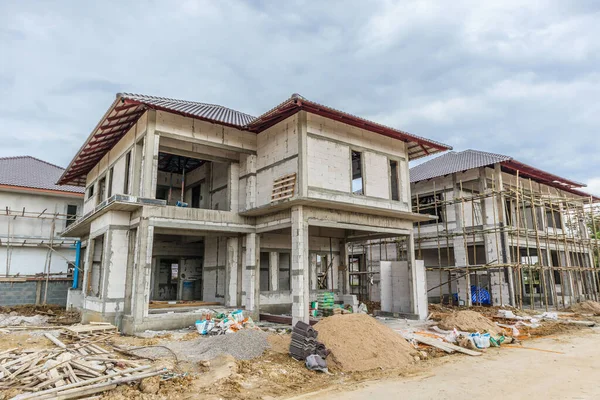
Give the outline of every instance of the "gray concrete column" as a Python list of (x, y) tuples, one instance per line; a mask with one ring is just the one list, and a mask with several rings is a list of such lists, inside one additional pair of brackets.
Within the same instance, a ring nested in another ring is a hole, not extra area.
[(269, 290), (273, 291), (277, 291), (279, 286), (279, 267), (278, 252), (270, 252), (269, 255), (270, 260), (269, 261), (269, 279), (270, 285)]
[(228, 206), (228, 210), (234, 212), (239, 212), (239, 185), (240, 167), (239, 163), (230, 163), (228, 167), (228, 179), (227, 186)]
[(309, 275), (308, 266), (309, 262), (308, 251), (309, 238), (308, 231), (308, 224), (304, 214), (304, 210), (302, 206), (293, 206), (291, 212), (291, 222), (292, 246), (291, 253), (292, 295), (293, 299), (292, 310), (292, 323), (294, 326), (297, 321), (309, 322)]
[(340, 252), (340, 257), (338, 271), (338, 287), (342, 294), (350, 294), (349, 281), (349, 276), (348, 255), (347, 244), (345, 240), (341, 240), (339, 244)]
[(141, 218), (138, 228), (136, 249), (134, 257), (133, 286), (132, 309), (131, 313), (134, 319), (134, 324), (141, 323), (143, 319), (148, 313), (148, 308), (150, 297), (150, 286), (152, 266), (153, 237), (154, 233), (154, 227), (149, 225), (148, 220)]
[(154, 198), (156, 194), (158, 159), (158, 152), (160, 139), (159, 135), (155, 133), (156, 117), (156, 112), (153, 110), (148, 110), (148, 119), (143, 150), (142, 173), (142, 186), (141, 197)]
[(241, 197), (241, 199), (244, 199), (245, 204), (240, 204), (239, 207), (248, 210), (254, 208), (256, 205), (256, 171), (257, 155), (243, 155), (240, 157), (245, 157), (245, 162), (246, 170), (242, 173), (246, 175), (246, 182), (245, 187), (239, 187), (238, 191), (239, 190), (245, 191)]
[(470, 277), (467, 273), (468, 259), (465, 233), (463, 229), (465, 223), (464, 218), (464, 204), (460, 199), (465, 195), (461, 191), (457, 181), (456, 174), (452, 174), (453, 187), (454, 211), (456, 226), (454, 233), (458, 235), (453, 237), (453, 245), (455, 264), (459, 268), (456, 273), (460, 278), (456, 281), (459, 303), (462, 301), (465, 306), (471, 306), (470, 281)]
[(460, 267), (455, 273), (458, 278), (456, 281), (457, 291), (459, 302), (466, 306), (472, 306), (470, 289), (471, 283), (469, 274), (466, 274), (467, 270), (466, 267), (468, 264), (468, 259), (463, 237), (462, 236), (453, 238), (453, 246), (455, 265)]
[(254, 233), (250, 233), (246, 235), (245, 260), (244, 282), (245, 300), (245, 309), (253, 318), (258, 319), (259, 309), (259, 300), (260, 290), (259, 281), (260, 275), (258, 270), (260, 263), (259, 257), (260, 257), (259, 243), (258, 235)]
[(238, 307), (238, 272), (239, 266), (238, 261), (239, 257), (238, 253), (239, 245), (239, 241), (238, 237), (227, 237), (227, 248), (226, 271), (225, 275), (226, 279), (225, 294), (225, 305), (229, 307)]
[[(428, 314), (428, 306), (426, 292), (426, 280), (424, 264), (422, 260), (417, 263), (415, 256), (414, 234), (411, 230), (408, 240), (408, 253), (407, 251), (410, 284), (410, 305), (412, 313), (419, 316), (419, 319), (425, 319)], [(391, 290), (396, 291), (394, 287)], [(393, 270), (391, 275), (394, 275)]]
[(318, 289), (318, 285), (317, 266), (316, 267), (317, 261), (317, 255), (313, 253), (314, 254), (309, 254), (309, 268), (310, 290), (314, 291)]
[(308, 194), (308, 157), (307, 144), (308, 140), (307, 133), (307, 115), (306, 111), (301, 111), (297, 113), (298, 154), (297, 192), (296, 195), (299, 197), (306, 197)]

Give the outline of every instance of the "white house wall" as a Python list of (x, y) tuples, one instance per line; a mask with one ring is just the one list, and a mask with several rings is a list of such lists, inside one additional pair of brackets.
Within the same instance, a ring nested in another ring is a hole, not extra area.
[[(36, 194), (25, 192), (14, 192), (0, 191), (0, 209), (4, 210), (8, 207), (12, 214), (16, 214), (18, 216), (0, 216), (0, 273), (5, 273), (7, 264), (6, 243), (10, 228), (10, 237), (13, 244), (10, 250), (10, 274), (31, 275), (44, 272), (48, 250), (45, 246), (35, 247), (31, 246), (17, 247), (24, 240), (31, 245), (42, 241), (49, 243), (52, 224), (52, 213), (64, 214), (56, 218), (55, 227), (55, 245), (65, 241), (64, 247), (56, 246), (58, 253), (53, 255), (50, 268), (53, 273), (61, 272), (66, 273), (68, 267), (67, 260), (74, 261), (75, 257), (75, 249), (68, 247), (74, 244), (75, 239), (59, 237), (60, 232), (65, 229), (67, 208), (68, 205), (76, 205), (79, 213), (81, 213), (83, 204), (81, 197), (68, 197)], [(28, 216), (39, 215), (45, 210), (41, 218), (31, 218), (19, 216), (24, 208)]]

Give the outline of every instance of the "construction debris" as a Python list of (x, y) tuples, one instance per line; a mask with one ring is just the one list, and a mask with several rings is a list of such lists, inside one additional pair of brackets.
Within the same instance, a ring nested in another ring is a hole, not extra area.
[(502, 332), (501, 330), (494, 322), (477, 312), (468, 310), (463, 310), (451, 314), (442, 318), (442, 319), (439, 323), (439, 327), (445, 330), (451, 330), (455, 329), (466, 332), (488, 332), (496, 335)]
[(244, 317), (243, 310), (236, 310), (227, 314), (222, 313), (218, 313), (208, 310), (202, 313), (203, 318), (196, 321), (196, 330), (202, 335), (218, 335), (236, 332), (243, 329), (257, 329), (251, 317)]
[(451, 343), (445, 342), (441, 339), (437, 339), (416, 334), (413, 335), (413, 339), (419, 342), (430, 346), (435, 347), (447, 353), (451, 354), (455, 352), (460, 352), (472, 356), (479, 356), (483, 353), (476, 351), (470, 350), (466, 348), (455, 345)]
[[(100, 347), (97, 343), (106, 339), (106, 335), (100, 339), (92, 340), (88, 337), (76, 337), (69, 334), (69, 337), (79, 339), (74, 343), (65, 343), (48, 332), (44, 334), (57, 348), (34, 350), (13, 348), (0, 352), (0, 390), (5, 391), (10, 390), (16, 394), (14, 400), (41, 399), (66, 399), (77, 398), (103, 392), (114, 388), (119, 384), (140, 380), (167, 372), (164, 368), (150, 365), (142, 365), (137, 362), (121, 358), (112, 352)], [(79, 331), (89, 331), (95, 325), (80, 325)], [(115, 331), (115, 326), (108, 325), (106, 330)], [(74, 327), (67, 329), (72, 331)]]
[(574, 304), (571, 308), (572, 311), (577, 313), (584, 314), (591, 314), (596, 316), (600, 316), (600, 303), (594, 301), (588, 300), (590, 301), (585, 301), (580, 303)]

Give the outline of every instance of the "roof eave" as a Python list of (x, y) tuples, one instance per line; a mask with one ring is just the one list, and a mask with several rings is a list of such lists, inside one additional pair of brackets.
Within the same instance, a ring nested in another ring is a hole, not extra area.
[[(116, 98), (92, 131), (86, 140), (77, 152), (69, 164), (65, 169), (56, 184), (59, 185), (68, 184), (64, 180), (68, 173), (71, 169), (81, 153), (86, 147), (90, 141), (94, 138), (95, 134), (104, 121), (110, 114), (122, 98), (118, 95)], [(81, 186), (80, 184), (76, 186)], [(76, 181), (79, 183), (79, 180)]]
[(501, 162), (501, 165), (510, 170), (515, 171), (519, 171), (526, 174), (536, 181), (543, 183), (551, 183), (558, 187), (563, 187), (572, 189), (585, 187), (585, 184), (567, 179), (525, 164), (513, 159)]
[(420, 138), (380, 125), (359, 118), (300, 98), (293, 98), (281, 104), (246, 126), (248, 130), (258, 133), (265, 130), (300, 111), (304, 111), (376, 133), (414, 145), (419, 149), (416, 151), (409, 152), (409, 159), (413, 160), (444, 151), (453, 149), (451, 146)]

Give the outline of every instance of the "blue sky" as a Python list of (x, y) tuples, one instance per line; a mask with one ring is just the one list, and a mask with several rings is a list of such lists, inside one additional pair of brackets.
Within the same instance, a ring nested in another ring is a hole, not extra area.
[(457, 150), (471, 148), (510, 155), (523, 162), (589, 184), (589, 190), (600, 196), (600, 2), (594, 1), (396, 1), (173, 1), (104, 1), (100, 2), (7, 0), (0, 3), (0, 156), (32, 155), (65, 167), (119, 92), (123, 91), (217, 103), (257, 116), (295, 92), (314, 100), (385, 124), (452, 145)]

